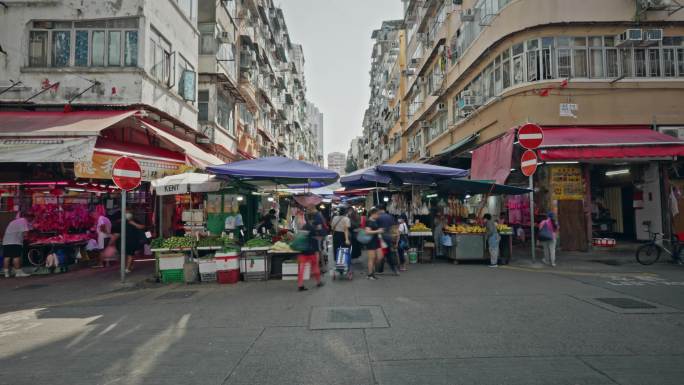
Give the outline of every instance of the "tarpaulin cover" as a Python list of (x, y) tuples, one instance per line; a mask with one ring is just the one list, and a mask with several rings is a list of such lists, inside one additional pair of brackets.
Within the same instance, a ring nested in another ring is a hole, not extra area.
[(183, 150), (191, 162), (197, 166), (204, 168), (211, 165), (218, 165), (224, 163), (221, 159), (207, 152), (190, 142), (175, 136), (165, 131), (161, 128), (156, 126), (157, 123), (145, 120), (143, 124), (154, 132), (157, 136)]
[(499, 184), (504, 184), (510, 173), (512, 160), (514, 133), (515, 132), (511, 131), (493, 141), (488, 143), (473, 151), (470, 174), (470, 178), (474, 180), (492, 180)]
[(376, 171), (375, 167), (368, 168), (357, 170), (340, 178), (340, 183), (346, 188), (356, 188), (373, 187), (377, 185), (388, 185), (391, 181), (390, 176)]
[(240, 161), (216, 166), (208, 167), (207, 170), (215, 174), (245, 180), (269, 180), (276, 181), (280, 183), (303, 181), (318, 181), (325, 182), (329, 184), (335, 182), (340, 175), (337, 173), (306, 162), (282, 157), (264, 157), (256, 159)]
[(529, 189), (512, 186), (497, 184), (488, 181), (484, 181), (461, 179), (448, 179), (437, 183), (440, 190), (455, 194), (469, 194), (473, 195), (478, 194), (488, 194), (499, 195), (503, 194), (508, 195), (520, 195), (530, 193)]
[(391, 177), (395, 184), (406, 184), (429, 185), (443, 179), (464, 177), (468, 175), (468, 171), (460, 169), (429, 164), (421, 163), (398, 163), (396, 164), (384, 164), (376, 166), (376, 170)]
[(51, 137), (82, 136), (97, 135), (103, 130), (138, 112), (136, 110), (130, 111), (109, 111), (85, 111), (63, 112), (31, 111), (16, 111), (0, 112), (0, 136), (21, 137)]
[(618, 158), (658, 158), (680, 156), (684, 156), (684, 142), (672, 137), (653, 130), (646, 126), (606, 126), (602, 127), (544, 127), (544, 140), (538, 152), (542, 160), (572, 160)]

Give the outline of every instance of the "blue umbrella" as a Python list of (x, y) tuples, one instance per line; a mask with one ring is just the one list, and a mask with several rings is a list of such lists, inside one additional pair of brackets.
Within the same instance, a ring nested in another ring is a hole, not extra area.
[(339, 177), (338, 173), (320, 167), (306, 162), (282, 157), (264, 157), (256, 159), (241, 161), (215, 166), (207, 167), (207, 171), (220, 176), (229, 177), (244, 181), (271, 181), (281, 184), (288, 184), (317, 181), (326, 184), (334, 183)]
[(357, 170), (340, 178), (340, 183), (346, 188), (367, 188), (376, 187), (379, 185), (387, 185), (391, 183), (391, 179), (390, 176), (376, 171), (375, 167), (368, 168)]

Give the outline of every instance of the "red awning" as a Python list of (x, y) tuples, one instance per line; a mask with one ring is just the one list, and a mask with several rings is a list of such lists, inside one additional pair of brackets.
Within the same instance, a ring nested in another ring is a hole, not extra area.
[(549, 161), (603, 159), (645, 158), (668, 158), (684, 155), (684, 142), (672, 137), (653, 130), (646, 126), (597, 126), (593, 127), (544, 127), (544, 140), (538, 152), (542, 160)]
[(9, 137), (50, 137), (57, 136), (61, 137), (74, 136), (96, 136), (101, 131), (129, 117), (138, 112), (137, 110), (121, 111), (99, 110), (97, 111), (53, 112), (43, 111), (12, 111), (0, 112), (0, 136)]
[(474, 180), (493, 180), (500, 184), (504, 184), (510, 173), (512, 160), (513, 140), (515, 136), (514, 131), (511, 130), (502, 136), (484, 145), (473, 151), (471, 165), (470, 178)]

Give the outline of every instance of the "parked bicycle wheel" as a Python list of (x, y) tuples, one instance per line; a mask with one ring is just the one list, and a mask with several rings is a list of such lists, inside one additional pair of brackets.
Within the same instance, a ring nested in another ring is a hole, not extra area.
[(658, 261), (660, 257), (661, 251), (659, 247), (653, 243), (647, 244), (642, 246), (637, 249), (636, 254), (636, 258), (639, 263), (643, 265), (650, 265)]

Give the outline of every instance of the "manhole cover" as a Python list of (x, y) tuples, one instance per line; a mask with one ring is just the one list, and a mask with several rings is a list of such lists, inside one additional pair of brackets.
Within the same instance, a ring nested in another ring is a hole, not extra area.
[(342, 323), (365, 322), (372, 322), (372, 317), (371, 313), (369, 309), (330, 309), (328, 316), (328, 322)]
[(349, 329), (372, 328), (379, 328), (390, 327), (380, 306), (337, 306), (335, 307), (313, 307), (310, 319), (310, 329), (314, 330), (329, 329)]
[(653, 309), (658, 308), (653, 305), (628, 298), (595, 298), (595, 300), (599, 301), (618, 308), (623, 309)]
[(37, 289), (47, 287), (49, 286), (45, 284), (31, 284), (29, 285), (21, 286), (14, 289), (15, 290), (28, 290)]
[(157, 300), (179, 299), (183, 299), (188, 298), (194, 295), (197, 291), (171, 291), (155, 298)]

